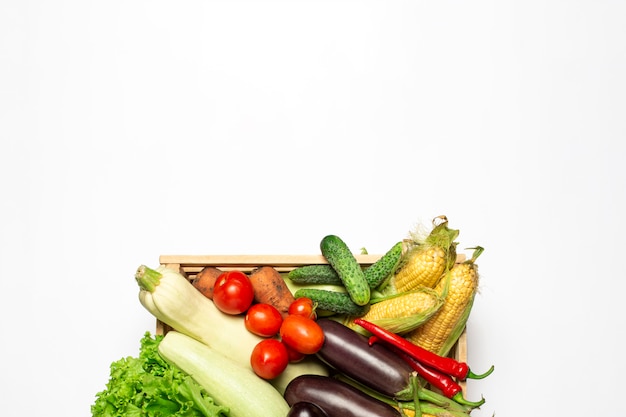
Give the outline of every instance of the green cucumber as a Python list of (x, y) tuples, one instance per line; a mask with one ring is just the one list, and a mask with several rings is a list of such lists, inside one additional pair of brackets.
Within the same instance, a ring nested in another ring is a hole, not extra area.
[(319, 284), (342, 285), (342, 282), (339, 276), (333, 267), (327, 264), (316, 264), (314, 265), (307, 265), (295, 268), (288, 273), (287, 277), (296, 283), (303, 284)]
[(378, 260), (364, 271), (365, 278), (371, 289), (381, 289), (385, 287), (389, 279), (395, 271), (400, 262), (403, 249), (403, 242), (399, 241), (393, 247)]
[(358, 305), (363, 306), (369, 303), (370, 297), (370, 287), (365, 278), (365, 275), (359, 263), (344, 241), (336, 235), (327, 235), (322, 240), (320, 244), (321, 251), (331, 266), (335, 269), (353, 302)]
[(296, 291), (294, 295), (295, 298), (304, 297), (310, 298), (316, 305), (316, 309), (328, 311), (339, 314), (346, 314), (350, 316), (361, 316), (369, 311), (370, 305), (359, 306), (353, 302), (348, 293), (312, 288), (304, 288)]

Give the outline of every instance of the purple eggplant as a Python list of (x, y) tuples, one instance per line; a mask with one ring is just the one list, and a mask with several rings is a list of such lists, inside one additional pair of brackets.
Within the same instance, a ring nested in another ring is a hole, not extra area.
[(287, 417), (329, 417), (323, 410), (313, 403), (301, 401), (302, 402), (297, 402), (291, 405), (289, 413), (288, 412)]
[(314, 404), (329, 416), (354, 417), (401, 417), (400, 412), (391, 406), (366, 394), (348, 383), (341, 381), (329, 376), (311, 375), (300, 375), (292, 380), (287, 386), (284, 393), (284, 398), (290, 406), (300, 402), (306, 402)]
[(318, 323), (324, 331), (325, 341), (317, 356), (331, 367), (351, 378), (384, 395), (400, 400), (413, 400), (414, 392), (410, 377), (413, 370), (407, 362), (395, 353), (380, 343), (370, 346), (367, 337), (356, 332), (344, 325), (331, 319), (319, 319)]

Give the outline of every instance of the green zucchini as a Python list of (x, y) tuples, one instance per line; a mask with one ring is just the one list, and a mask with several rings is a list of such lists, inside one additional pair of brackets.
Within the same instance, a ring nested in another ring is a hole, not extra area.
[(348, 293), (322, 289), (308, 288), (304, 288), (296, 291), (294, 295), (295, 298), (302, 297), (308, 297), (316, 304), (316, 309), (328, 311), (339, 314), (346, 314), (350, 316), (356, 316), (360, 317), (369, 311), (370, 305), (368, 304), (360, 306), (354, 303)]
[(316, 264), (314, 265), (307, 265), (295, 268), (288, 273), (287, 277), (296, 283), (303, 284), (319, 284), (342, 285), (342, 282), (339, 276), (333, 267), (327, 264)]
[(365, 278), (371, 289), (378, 289), (380, 290), (385, 287), (389, 279), (395, 271), (400, 262), (403, 249), (403, 242), (398, 242), (376, 262), (364, 270)]
[(353, 302), (362, 307), (370, 302), (370, 287), (366, 279), (361, 266), (344, 241), (336, 235), (327, 235), (322, 240), (320, 244), (321, 251), (331, 266), (335, 269)]

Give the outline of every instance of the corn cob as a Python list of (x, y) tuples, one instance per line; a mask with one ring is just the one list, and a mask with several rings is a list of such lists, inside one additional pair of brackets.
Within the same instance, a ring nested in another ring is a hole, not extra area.
[(435, 289), (445, 299), (442, 307), (425, 323), (406, 335), (406, 339), (432, 352), (442, 355), (447, 355), (465, 327), (478, 287), (478, 267), (475, 262), (477, 257), (483, 252), (483, 247), (477, 247), (474, 251), (472, 258), (462, 263), (456, 264), (437, 285)]
[(422, 286), (433, 288), (445, 273), (454, 263), (456, 259), (456, 244), (455, 240), (458, 235), (458, 230), (448, 228), (448, 222), (444, 215), (433, 220), (434, 225), (438, 220), (442, 221), (435, 226), (425, 239), (420, 238), (417, 232), (411, 233), (411, 238), (406, 240), (406, 251), (390, 283), (388, 292), (402, 293)]
[[(432, 289), (422, 287), (416, 290), (399, 294), (388, 296), (380, 300), (371, 304), (368, 312), (360, 318), (372, 322), (386, 329), (395, 333), (404, 333), (414, 329), (432, 317), (443, 304), (443, 299), (437, 292)], [(366, 334), (361, 326), (356, 325), (353, 317), (347, 319), (344, 324), (356, 331)]]

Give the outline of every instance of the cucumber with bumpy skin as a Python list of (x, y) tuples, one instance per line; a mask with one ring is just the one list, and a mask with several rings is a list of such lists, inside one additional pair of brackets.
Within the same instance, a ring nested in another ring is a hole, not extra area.
[(403, 249), (403, 242), (398, 242), (378, 260), (364, 271), (365, 278), (371, 289), (378, 289), (380, 290), (385, 287), (389, 279), (397, 268), (400, 262)]
[(309, 288), (304, 288), (296, 291), (294, 295), (295, 298), (304, 297), (310, 298), (316, 305), (316, 309), (328, 311), (339, 314), (343, 314), (360, 317), (369, 311), (370, 305), (360, 306), (354, 303), (350, 297), (349, 294), (340, 292), (321, 289)]
[(359, 263), (344, 241), (336, 235), (327, 235), (322, 240), (320, 244), (321, 251), (331, 266), (335, 269), (353, 302), (362, 307), (370, 302), (370, 287), (365, 278), (365, 275)]
[(315, 264), (313, 265), (307, 265), (295, 268), (288, 273), (287, 277), (296, 283), (303, 284), (318, 284), (341, 285), (343, 284), (339, 276), (333, 267), (327, 264)]

